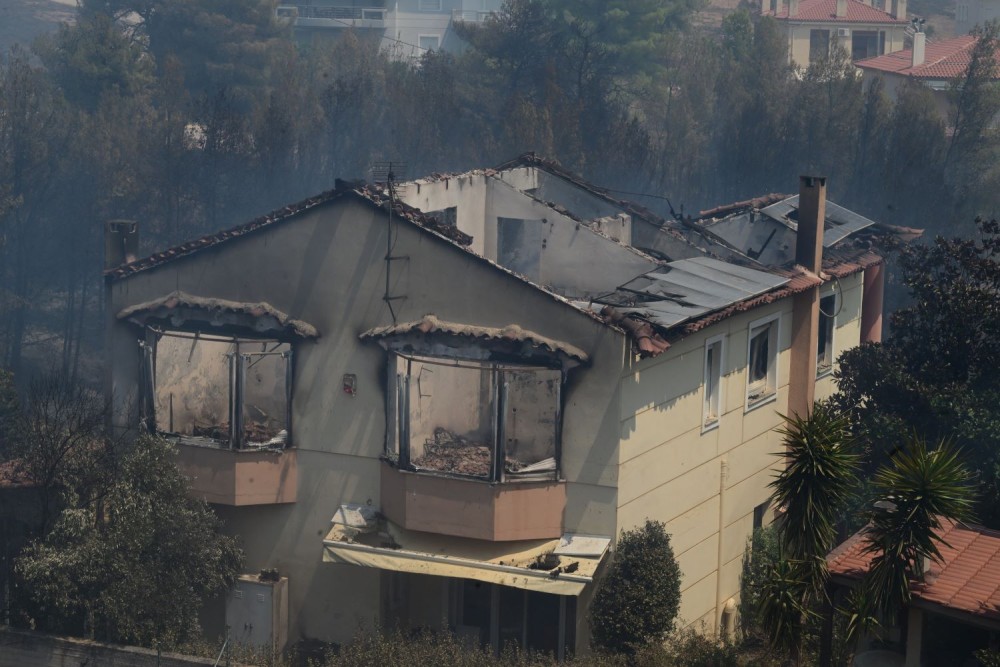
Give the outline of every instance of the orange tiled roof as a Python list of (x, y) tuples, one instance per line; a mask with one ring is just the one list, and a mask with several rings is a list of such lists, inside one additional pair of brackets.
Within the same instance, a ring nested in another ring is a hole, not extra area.
[[(1000, 622), (1000, 532), (979, 526), (943, 520), (937, 534), (946, 544), (939, 545), (942, 557), (942, 562), (932, 562), (923, 582), (911, 582), (911, 593), (915, 600), (971, 615), (980, 619)], [(867, 541), (860, 531), (830, 553), (827, 560), (831, 575), (858, 580), (867, 570), (874, 555), (862, 553)]]
[(936, 42), (927, 42), (924, 62), (916, 67), (911, 66), (912, 60), (912, 48), (860, 61), (854, 64), (862, 69), (897, 74), (922, 79), (949, 79), (961, 76), (965, 73), (970, 61), (972, 49), (977, 39), (971, 35), (962, 36)]
[(799, 3), (798, 12), (793, 16), (789, 17), (789, 4), (783, 4), (779, 6), (777, 12), (766, 10), (762, 11), (762, 15), (788, 20), (810, 22), (903, 24), (907, 24), (906, 20), (896, 19), (889, 13), (858, 0), (847, 0), (847, 7), (846, 16), (838, 18), (836, 10), (837, 0), (804, 0)]

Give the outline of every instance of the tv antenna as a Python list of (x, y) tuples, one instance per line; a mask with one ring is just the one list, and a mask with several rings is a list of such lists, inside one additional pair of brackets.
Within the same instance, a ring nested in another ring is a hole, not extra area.
[(399, 178), (405, 178), (406, 163), (397, 161), (381, 161), (373, 163), (370, 170), (372, 181), (377, 185), (383, 185), (389, 197), (386, 237), (385, 272), (385, 289), (383, 299), (386, 303), (394, 324), (398, 323), (393, 301), (406, 300), (406, 295), (392, 295), (391, 290), (392, 284), (391, 280), (392, 264), (396, 261), (409, 261), (409, 256), (393, 254), (398, 234), (393, 225), (393, 213), (399, 193)]

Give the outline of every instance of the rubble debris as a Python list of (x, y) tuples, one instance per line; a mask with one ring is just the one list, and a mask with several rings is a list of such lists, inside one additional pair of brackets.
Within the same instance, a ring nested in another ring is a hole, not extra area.
[(481, 477), (489, 477), (491, 468), (491, 447), (484, 444), (473, 442), (442, 427), (436, 427), (434, 431), (433, 439), (426, 439), (424, 447), (424, 454), (410, 461), (415, 467), (442, 472), (448, 472)]

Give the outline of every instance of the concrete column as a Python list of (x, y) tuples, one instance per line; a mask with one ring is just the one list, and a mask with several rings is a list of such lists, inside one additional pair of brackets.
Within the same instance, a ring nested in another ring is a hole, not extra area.
[(907, 629), (905, 660), (905, 667), (921, 667), (922, 636), (923, 614), (921, 610), (911, 605), (908, 610)]
[(884, 291), (884, 281), (885, 263), (880, 263), (865, 269), (863, 277), (863, 291), (861, 315), (861, 333), (860, 342), (881, 342), (882, 338), (883, 305)]
[[(819, 286), (817, 285), (793, 296), (792, 339), (791, 344), (788, 411), (790, 416), (797, 415), (804, 418), (809, 415), (815, 399), (816, 363), (818, 348), (819, 304)], [(826, 179), (822, 177), (804, 177), (800, 177), (800, 192), (798, 212), (798, 229), (796, 237), (796, 264), (819, 276), (822, 263), (822, 241), (824, 228), (826, 195)]]

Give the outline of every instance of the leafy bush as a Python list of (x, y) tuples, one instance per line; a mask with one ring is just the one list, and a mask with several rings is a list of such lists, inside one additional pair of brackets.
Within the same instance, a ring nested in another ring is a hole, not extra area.
[(674, 558), (664, 523), (647, 520), (644, 526), (620, 533), (614, 559), (598, 588), (590, 610), (590, 620), (593, 646), (598, 649), (631, 655), (642, 645), (662, 640), (673, 630), (680, 603), (680, 570)]
[(777, 528), (773, 525), (756, 529), (746, 546), (742, 565), (740, 599), (738, 608), (740, 628), (744, 637), (755, 636), (759, 631), (756, 621), (756, 611), (759, 607), (764, 588), (767, 582), (768, 574), (776, 563), (780, 560), (780, 552)]

